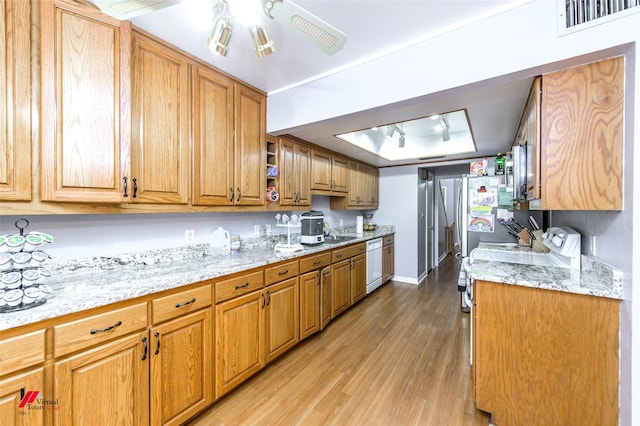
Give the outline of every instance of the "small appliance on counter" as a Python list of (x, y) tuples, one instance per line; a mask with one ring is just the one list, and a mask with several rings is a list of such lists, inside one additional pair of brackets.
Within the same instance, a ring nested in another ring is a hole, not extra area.
[(301, 214), (301, 243), (309, 245), (324, 243), (324, 214), (320, 211), (314, 211), (313, 210)]
[(565, 266), (572, 269), (580, 269), (581, 263), (581, 234), (574, 229), (566, 226), (561, 226), (557, 227), (550, 227), (542, 234), (543, 244), (550, 249), (551, 255)]

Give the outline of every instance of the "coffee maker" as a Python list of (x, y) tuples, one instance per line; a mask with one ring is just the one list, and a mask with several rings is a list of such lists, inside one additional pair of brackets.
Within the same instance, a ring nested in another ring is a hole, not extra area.
[(301, 243), (309, 245), (324, 243), (324, 214), (320, 211), (309, 211), (301, 214)]

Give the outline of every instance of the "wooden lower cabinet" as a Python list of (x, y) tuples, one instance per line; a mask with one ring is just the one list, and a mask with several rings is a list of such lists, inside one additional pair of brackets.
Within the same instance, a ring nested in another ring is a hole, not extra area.
[(383, 265), (382, 273), (383, 283), (389, 281), (394, 275), (394, 242), (390, 243), (390, 244), (383, 246), (382, 253)]
[(321, 270), (320, 275), (320, 329), (323, 330), (328, 325), (332, 318), (332, 280), (333, 275), (331, 266), (327, 266)]
[(264, 292), (259, 290), (216, 305), (215, 348), (216, 363), (215, 394), (218, 398), (237, 386), (264, 366), (265, 331), (263, 310), (265, 305)]
[(351, 305), (352, 305), (362, 299), (366, 296), (366, 287), (367, 283), (366, 270), (366, 256), (363, 254), (351, 258), (350, 272), (351, 288)]
[(202, 410), (213, 401), (214, 393), (213, 383), (212, 314), (211, 307), (170, 321), (151, 329), (150, 356), (151, 387), (150, 418), (152, 425), (179, 425)]
[(476, 407), (492, 414), (492, 422), (497, 425), (618, 425), (619, 399), (619, 300), (477, 280), (474, 289), (473, 326), (473, 356), (472, 373)]
[(28, 397), (29, 392), (36, 392), (42, 394), (37, 398), (44, 398), (52, 400), (52, 395), (46, 395), (44, 376), (44, 368), (40, 367), (23, 373), (13, 375), (0, 380), (0, 423), (5, 426), (40, 426), (45, 424), (45, 418), (49, 419), (53, 416), (53, 411), (57, 406), (53, 404), (42, 405), (35, 401), (33, 405), (27, 404), (21, 407), (21, 402), (23, 398)]
[(265, 292), (265, 325), (266, 329), (265, 338), (266, 349), (265, 354), (267, 363), (278, 357), (299, 342), (299, 289), (298, 276), (266, 287)]
[(321, 280), (320, 271), (314, 271), (304, 274), (299, 277), (300, 283), (300, 341), (317, 332), (321, 329), (321, 316), (320, 312), (321, 304), (321, 287), (320, 289)]
[(332, 291), (331, 300), (332, 318), (334, 318), (351, 306), (351, 261), (350, 258), (334, 263), (332, 266)]
[(93, 424), (98, 425), (149, 425), (149, 368), (150, 350), (149, 333), (145, 330), (81, 352), (55, 362), (54, 367), (54, 383), (53, 396), (58, 399), (59, 407), (55, 412), (54, 424), (60, 426)]

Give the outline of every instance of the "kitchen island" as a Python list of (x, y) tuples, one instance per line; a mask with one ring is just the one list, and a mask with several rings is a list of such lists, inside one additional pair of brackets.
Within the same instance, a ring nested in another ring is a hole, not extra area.
[(620, 272), (589, 256), (582, 256), (582, 268), (574, 270), (555, 266), (546, 255), (519, 248), (481, 246), (473, 252), (469, 274), (474, 279), (472, 313), (472, 359), (473, 397), (478, 408), (491, 414), (495, 425), (527, 425), (572, 424), (588, 425), (617, 424), (619, 407), (619, 323), (622, 277)]

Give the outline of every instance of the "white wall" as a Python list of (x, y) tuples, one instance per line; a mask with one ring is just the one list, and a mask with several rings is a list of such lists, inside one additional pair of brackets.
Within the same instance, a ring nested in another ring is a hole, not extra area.
[[(37, 230), (47, 232), (53, 235), (55, 239), (54, 243), (47, 247), (47, 251), (55, 261), (119, 254), (154, 249), (178, 247), (184, 245), (184, 230), (189, 229), (195, 230), (195, 243), (208, 243), (212, 232), (219, 226), (245, 237), (253, 236), (254, 225), (275, 224), (274, 213), (181, 213), (155, 214), (76, 215), (50, 215), (0, 216), (0, 234), (6, 234), (15, 232), (14, 222), (21, 217), (27, 218), (30, 223), (28, 230), (32, 231)], [(312, 199), (313, 209), (323, 211), (326, 216), (331, 216), (336, 227), (343, 220), (344, 226), (355, 226), (355, 216), (360, 212), (330, 211), (328, 197), (314, 195)], [(287, 233), (284, 229), (272, 226), (273, 233)]]

